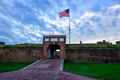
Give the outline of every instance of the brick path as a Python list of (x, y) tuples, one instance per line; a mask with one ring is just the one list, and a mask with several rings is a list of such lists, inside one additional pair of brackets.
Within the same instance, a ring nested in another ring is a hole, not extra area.
[(59, 75), (59, 80), (96, 80), (96, 79), (91, 78), (83, 76), (77, 75), (71, 73), (65, 72), (60, 72)]
[(1, 73), (0, 74), (0, 80), (95, 80), (93, 79), (92, 79), (85, 77), (75, 75), (68, 73), (62, 71), (63, 67), (63, 60), (56, 59), (53, 59), (49, 60), (39, 60), (28, 66), (18, 71), (13, 72)]

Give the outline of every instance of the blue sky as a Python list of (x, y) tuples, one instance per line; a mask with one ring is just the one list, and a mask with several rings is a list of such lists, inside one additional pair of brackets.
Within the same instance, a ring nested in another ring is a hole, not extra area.
[(70, 10), (71, 22), (71, 33), (72, 43), (79, 43), (80, 40), (84, 42), (93, 43), (97, 41), (106, 40), (111, 42), (115, 42), (116, 40), (120, 40), (120, 0), (0, 0), (0, 41), (4, 41), (8, 44), (29, 43), (42, 43), (42, 39), (43, 35), (52, 34), (64, 34), (68, 36), (68, 19), (67, 17), (63, 18), (59, 18), (58, 12), (63, 11), (63, 10), (69, 8)]

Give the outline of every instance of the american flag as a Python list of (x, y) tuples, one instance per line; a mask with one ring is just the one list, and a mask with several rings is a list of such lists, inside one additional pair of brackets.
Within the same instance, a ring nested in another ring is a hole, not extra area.
[(69, 17), (69, 11), (71, 10), (67, 9), (66, 10), (59, 12), (59, 17)]

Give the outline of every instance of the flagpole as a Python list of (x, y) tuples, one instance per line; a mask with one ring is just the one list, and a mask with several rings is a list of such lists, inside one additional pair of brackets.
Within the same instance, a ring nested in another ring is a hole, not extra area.
[(70, 10), (69, 9), (66, 9), (58, 14), (60, 15), (58, 16), (63, 17), (68, 17), (69, 20), (68, 21), (69, 32), (67, 33), (69, 37), (68, 38), (68, 44), (72, 43), (71, 42), (71, 32), (70, 19)]
[(70, 20), (70, 12), (69, 14), (69, 44), (71, 44), (71, 31)]

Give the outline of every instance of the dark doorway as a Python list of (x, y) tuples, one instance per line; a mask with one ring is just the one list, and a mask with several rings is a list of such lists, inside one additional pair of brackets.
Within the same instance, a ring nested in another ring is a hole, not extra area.
[(48, 48), (48, 58), (50, 59), (59, 58), (59, 54), (58, 56), (59, 52), (56, 51), (59, 50), (60, 50), (60, 46), (57, 44), (50, 44)]

